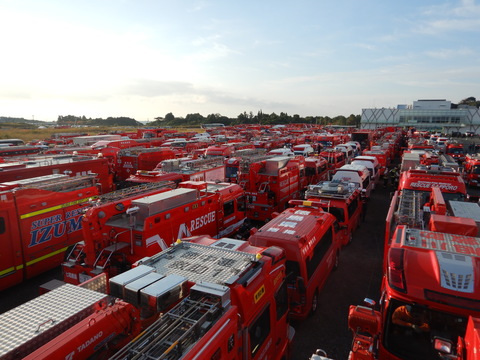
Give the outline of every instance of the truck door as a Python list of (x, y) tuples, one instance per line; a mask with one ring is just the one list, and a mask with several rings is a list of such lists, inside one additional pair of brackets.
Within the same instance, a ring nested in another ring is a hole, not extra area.
[(21, 242), (17, 240), (21, 237), (20, 236), (17, 221), (13, 208), (9, 210), (4, 209), (0, 210), (0, 291), (23, 281), (23, 256), (21, 246)]

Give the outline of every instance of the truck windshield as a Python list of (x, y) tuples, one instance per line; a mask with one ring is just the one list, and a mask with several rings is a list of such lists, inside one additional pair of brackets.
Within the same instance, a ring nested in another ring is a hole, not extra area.
[[(423, 306), (406, 303), (392, 299), (388, 307), (385, 311), (386, 316), (383, 342), (383, 346), (391, 353), (403, 359), (417, 360), (438, 359), (444, 359), (440, 355), (433, 347), (433, 341), (436, 336), (450, 341), (455, 345), (459, 336), (464, 336), (466, 330), (467, 322), (466, 318), (453, 315), (434, 310)], [(453, 350), (457, 347), (453, 345)]]

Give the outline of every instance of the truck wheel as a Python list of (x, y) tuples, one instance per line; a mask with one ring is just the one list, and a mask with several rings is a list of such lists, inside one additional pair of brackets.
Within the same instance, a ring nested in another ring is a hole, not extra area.
[(312, 298), (312, 302), (311, 309), (309, 315), (312, 316), (313, 316), (318, 308), (318, 289), (316, 289)]

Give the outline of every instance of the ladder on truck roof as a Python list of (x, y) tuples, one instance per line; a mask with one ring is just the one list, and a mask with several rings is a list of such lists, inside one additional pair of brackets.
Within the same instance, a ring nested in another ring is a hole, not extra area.
[(240, 170), (245, 173), (249, 171), (252, 164), (258, 162), (269, 159), (278, 155), (273, 155), (259, 154), (261, 155), (257, 155), (243, 156), (241, 161), (240, 162)]
[(44, 176), (19, 180), (12, 182), (17, 184), (19, 188), (24, 188), (22, 189), (30, 188), (50, 191), (59, 192), (64, 192), (71, 191), (88, 187), (95, 186), (96, 174), (90, 174), (82, 176), (78, 176), (72, 177), (66, 174), (53, 174)]
[(414, 228), (423, 228), (424, 224), (423, 217), (423, 194), (415, 191), (411, 190), (404, 189), (401, 194), (399, 198), (399, 202), (398, 209), (395, 215), (397, 220), (397, 225), (407, 225)]
[(182, 164), (183, 163), (180, 163), (180, 167), (184, 167), (192, 170), (209, 168), (223, 165), (225, 161), (221, 158), (214, 157), (212, 158), (200, 159), (196, 159), (191, 161), (187, 161)]
[(126, 188), (118, 190), (102, 195), (97, 198), (97, 203), (102, 204), (109, 202), (118, 201), (130, 196), (139, 195), (150, 192), (154, 190), (168, 189), (168, 188), (172, 189), (176, 187), (175, 183), (171, 181), (160, 181), (162, 182), (144, 183), (139, 185)]
[(224, 311), (221, 305), (220, 298), (214, 295), (204, 293), (197, 299), (193, 299), (191, 296), (183, 300), (168, 312), (164, 314), (138, 337), (113, 356), (109, 360), (122, 359), (163, 359), (174, 360), (182, 358), (186, 352), (190, 350), (193, 346), (215, 323), (220, 318)]

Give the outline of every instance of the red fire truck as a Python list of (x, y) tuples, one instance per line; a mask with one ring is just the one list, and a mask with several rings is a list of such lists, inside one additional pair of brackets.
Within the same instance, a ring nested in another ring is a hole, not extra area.
[(1, 184), (0, 193), (0, 291), (60, 265), (64, 258), (68, 247), (82, 240), (82, 230), (81, 215), (90, 198), (95, 197), (99, 193), (93, 176), (72, 177), (58, 174), (21, 180)]
[(233, 155), (235, 151), (233, 144), (221, 144), (219, 145), (212, 145), (207, 148), (205, 152), (205, 156), (208, 158), (213, 157), (229, 157)]
[(305, 169), (305, 158), (302, 156), (277, 156), (262, 161), (250, 163), (246, 161), (240, 172), (239, 180), (239, 184), (244, 188), (247, 199), (247, 217), (252, 220), (264, 222), (272, 218), (274, 213), (283, 211), (288, 205), (289, 200), (301, 198), (301, 194), (308, 184), (308, 180)]
[(160, 148), (156, 147), (150, 148), (135, 147), (135, 148), (124, 149), (119, 151), (116, 156), (115, 169), (115, 178), (117, 182), (124, 181), (137, 172), (137, 170), (148, 171), (154, 170), (161, 161), (178, 157), (176, 151), (168, 148)]
[(324, 158), (320, 156), (305, 157), (305, 167), (307, 179), (307, 184), (315, 184), (321, 181), (329, 180), (329, 166), (328, 161)]
[(178, 239), (193, 235), (206, 234), (217, 237), (233, 235), (242, 225), (245, 219), (245, 201), (243, 189), (235, 184), (187, 181), (179, 184), (178, 189), (171, 189), (172, 183), (145, 184), (150, 186), (150, 192), (142, 192), (139, 196), (138, 191), (130, 194), (135, 188), (129, 188), (100, 197), (94, 206), (87, 211), (83, 217), (84, 243), (73, 250), (67, 261), (62, 265), (65, 281), (74, 284), (80, 283), (94, 276), (100, 272), (106, 272), (110, 277), (129, 269), (134, 262), (146, 256), (151, 256), (166, 248)]
[(330, 174), (336, 169), (341, 167), (346, 164), (346, 160), (344, 152), (337, 150), (331, 149), (327, 149), (325, 150), (320, 152), (319, 156), (320, 156), (326, 159), (329, 165), (329, 170)]
[(58, 174), (66, 174), (73, 177), (78, 176), (84, 176), (88, 174), (96, 174), (98, 185), (99, 183), (101, 193), (106, 193), (114, 190), (113, 176), (114, 170), (112, 165), (106, 158), (72, 155), (55, 155), (53, 156), (39, 156), (31, 158), (25, 161), (11, 162), (0, 163), (1, 181), (4, 182), (14, 181), (47, 175)]
[(283, 248), (286, 254), (287, 279), (290, 307), (290, 313), (293, 318), (302, 319), (315, 312), (319, 304), (319, 293), (326, 281), (331, 271), (338, 266), (341, 243), (340, 239), (342, 230), (338, 225), (334, 216), (322, 210), (320, 202), (310, 201), (293, 200), (289, 202), (296, 207), (287, 209), (267, 223), (247, 240), (255, 246), (277, 246)]
[(80, 286), (66, 284), (0, 316), (3, 326), (0, 332), (8, 345), (0, 347), (0, 358), (5, 359), (85, 359), (98, 358), (127, 359), (135, 355), (140, 358), (171, 359), (232, 359), (237, 360), (288, 359), (294, 332), (288, 321), (288, 304), (285, 277), (285, 252), (277, 247), (263, 248), (251, 246), (247, 242), (225, 238), (218, 240), (203, 236), (190, 238), (152, 257), (143, 259), (136, 267), (113, 278), (106, 285), (105, 276), (99, 276)]
[[(288, 324), (288, 314), (287, 287), (285, 280), (285, 253), (282, 249), (275, 247), (264, 248), (254, 247), (243, 241), (225, 238), (217, 240), (204, 236), (190, 238), (188, 242), (182, 242), (159, 254), (141, 261), (141, 266), (152, 268), (154, 273), (165, 277), (158, 281), (150, 284), (139, 291), (140, 303), (159, 313), (166, 304), (177, 301), (185, 295), (184, 282), (189, 288), (189, 295), (170, 310), (163, 313), (161, 317), (114, 356), (112, 360), (129, 358), (134, 355), (144, 358), (193, 359), (287, 359), (294, 331)], [(127, 293), (127, 289), (135, 287), (127, 283), (119, 292)], [(170, 285), (170, 288), (162, 286), (162, 282)], [(136, 269), (131, 269), (134, 278)]]
[(465, 359), (463, 338), (473, 336), (467, 330), (469, 316), (478, 318), (480, 314), (479, 282), (480, 272), (480, 238), (414, 229), (400, 224), (393, 235), (390, 248), (387, 255), (388, 265), (382, 284), (382, 294), (379, 311), (374, 310), (374, 302), (369, 300), (370, 307), (360, 306), (351, 306), (349, 314), (349, 327), (353, 332), (354, 339), (349, 359), (398, 359), (413, 360), (436, 359)]
[(313, 185), (309, 185), (305, 194), (306, 199), (312, 201), (318, 201), (324, 211), (328, 212), (335, 216), (340, 226), (345, 231), (337, 233), (342, 245), (346, 245), (352, 241), (354, 231), (359, 227), (361, 215), (363, 210), (363, 204), (361, 200), (361, 194), (359, 185), (354, 183), (349, 183), (338, 181), (326, 181)]
[(465, 150), (462, 143), (448, 143), (446, 147), (446, 151), (445, 152), (446, 154), (451, 156), (457, 161), (462, 164), (464, 160), (465, 162)]
[(183, 181), (225, 181), (225, 167), (223, 157), (213, 157), (206, 159), (200, 159), (184, 158), (164, 160), (152, 171), (138, 170), (135, 175), (130, 176), (127, 180), (127, 184), (149, 183), (167, 181), (173, 181), (177, 183)]
[(464, 178), (467, 185), (472, 187), (476, 187), (480, 186), (480, 154), (468, 154), (465, 159), (464, 174)]
[(467, 193), (465, 183), (462, 177), (461, 173), (454, 171), (450, 168), (432, 165), (431, 167), (418, 167), (415, 169), (410, 169), (402, 172), (399, 181), (399, 189), (409, 189), (428, 194), (431, 192), (431, 188), (435, 186), (440, 188), (446, 200), (461, 200), (466, 198)]

